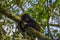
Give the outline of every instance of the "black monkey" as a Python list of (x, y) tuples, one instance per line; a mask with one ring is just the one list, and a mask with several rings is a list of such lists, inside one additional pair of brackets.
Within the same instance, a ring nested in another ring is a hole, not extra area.
[[(31, 18), (28, 14), (24, 14), (23, 16), (22, 14), (22, 17), (20, 21), (18, 22), (19, 30), (20, 28), (22, 32), (25, 32), (28, 27), (31, 27), (37, 30), (38, 31), (40, 31), (40, 27), (38, 23), (36, 23), (36, 21)], [(25, 21), (26, 24), (24, 24)]]

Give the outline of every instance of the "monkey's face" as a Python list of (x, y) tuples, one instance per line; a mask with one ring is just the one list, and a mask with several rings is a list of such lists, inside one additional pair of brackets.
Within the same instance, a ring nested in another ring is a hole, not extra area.
[(29, 23), (31, 19), (29, 15), (25, 14), (22, 16), (22, 20), (28, 23)]

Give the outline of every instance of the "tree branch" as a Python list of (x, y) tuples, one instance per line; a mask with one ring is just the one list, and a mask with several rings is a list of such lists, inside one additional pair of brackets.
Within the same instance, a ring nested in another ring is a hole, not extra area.
[(0, 7), (2, 8), (0, 8), (0, 13), (4, 15), (13, 20), (17, 22), (18, 21), (20, 20), (20, 17), (15, 15), (14, 13), (10, 12), (5, 8)]
[(53, 40), (51, 38), (47, 38), (49, 37), (42, 34), (36, 30), (30, 27), (30, 28), (27, 29), (27, 33), (31, 36), (35, 38), (37, 37), (38, 39), (43, 40)]
[(58, 24), (50, 24), (48, 25), (53, 26), (60, 27), (60, 25)]
[[(20, 20), (20, 17), (15, 15), (14, 13), (8, 12), (6, 8), (0, 8), (0, 13), (1, 13), (11, 19), (17, 22)], [(33, 36), (34, 37), (39, 37), (37, 38), (44, 40), (42, 39), (46, 40), (44, 39), (48, 40), (52, 40), (46, 36), (45, 36), (41, 34), (39, 33), (41, 32), (36, 31), (32, 28), (29, 28), (27, 31), (27, 33)]]

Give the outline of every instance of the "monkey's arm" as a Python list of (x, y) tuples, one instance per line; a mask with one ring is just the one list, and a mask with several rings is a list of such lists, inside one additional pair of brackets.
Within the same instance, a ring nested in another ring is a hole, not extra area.
[(18, 23), (18, 30), (22, 30), (20, 31), (25, 32), (26, 31), (24, 27), (23, 28), (23, 23), (21, 19)]

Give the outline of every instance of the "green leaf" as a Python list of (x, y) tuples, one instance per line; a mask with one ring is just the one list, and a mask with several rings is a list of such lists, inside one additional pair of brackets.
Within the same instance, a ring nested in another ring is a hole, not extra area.
[(0, 19), (1, 19), (3, 15), (0, 13)]
[(56, 33), (59, 31), (57, 30), (52, 31), (55, 33)]
[(57, 34), (59, 40), (60, 40), (60, 33)]

